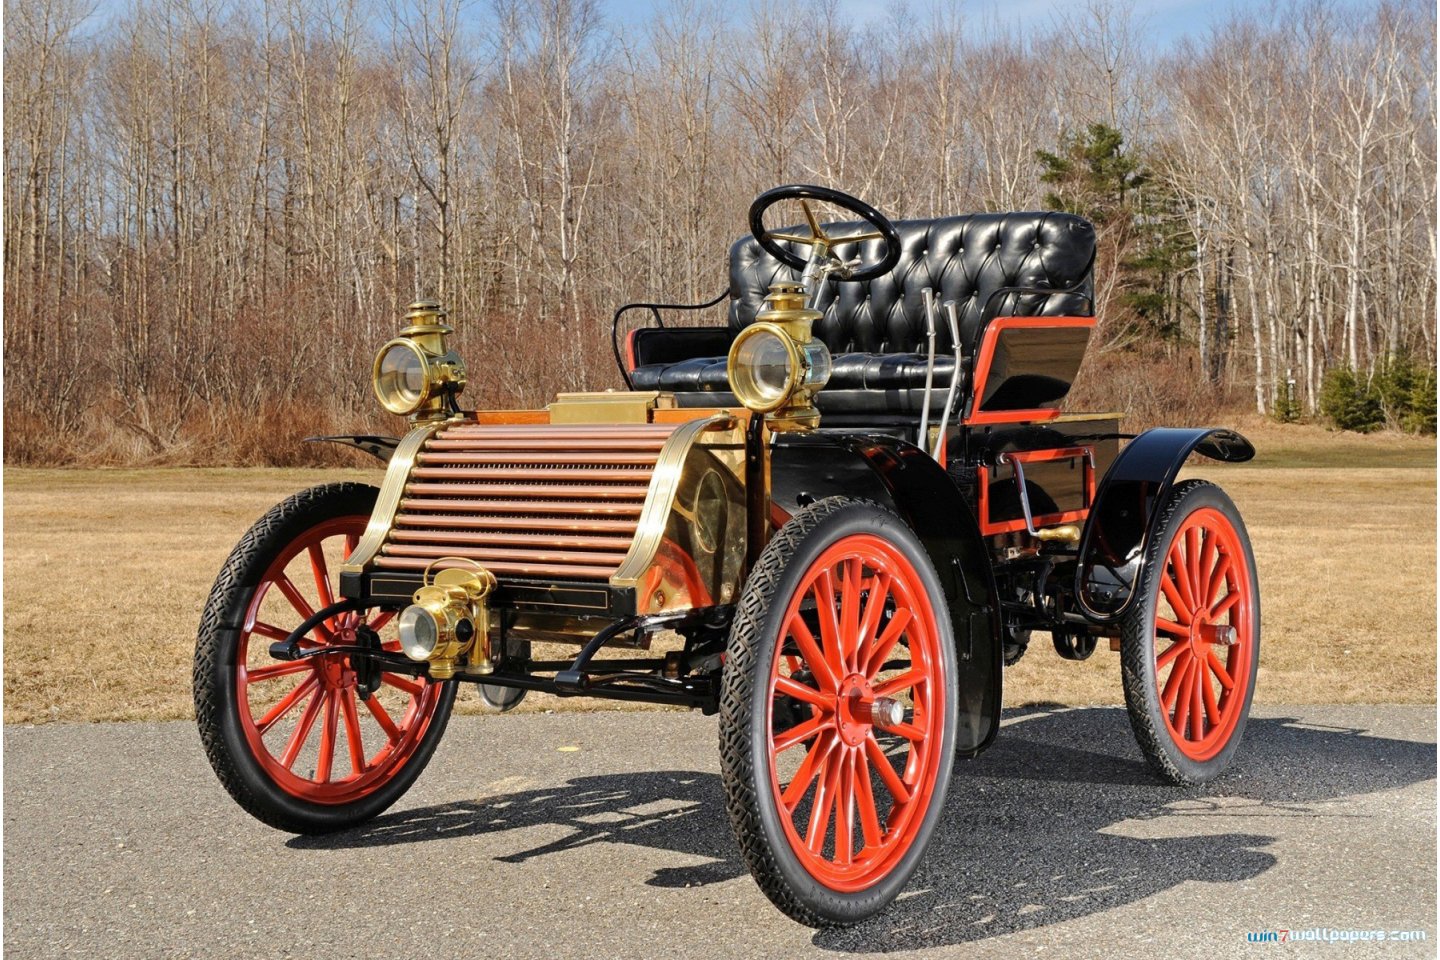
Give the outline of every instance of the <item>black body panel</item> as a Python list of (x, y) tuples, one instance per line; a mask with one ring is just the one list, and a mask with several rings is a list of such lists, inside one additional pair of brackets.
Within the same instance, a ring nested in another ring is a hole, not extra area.
[(1140, 434), (1124, 448), (1101, 482), (1081, 540), (1074, 590), (1079, 610), (1094, 623), (1115, 623), (1125, 612), (1135, 593), (1146, 545), (1153, 534), (1156, 506), (1162, 501), (1192, 451), (1218, 461), (1246, 462), (1256, 453), (1248, 440), (1232, 430), (1205, 428), (1159, 428)]
[(842, 496), (872, 500), (892, 509), (916, 531), (930, 556), (945, 590), (961, 667), (957, 750), (963, 754), (976, 754), (988, 746), (999, 728), (1002, 670), (998, 593), (989, 554), (971, 508), (949, 476), (933, 459), (911, 444), (885, 435), (817, 434), (777, 434), (771, 453), (772, 501), (787, 513), (825, 497)]

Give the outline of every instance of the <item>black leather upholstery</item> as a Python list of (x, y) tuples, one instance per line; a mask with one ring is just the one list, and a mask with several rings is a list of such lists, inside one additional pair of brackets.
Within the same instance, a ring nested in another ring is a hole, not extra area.
[[(1067, 213), (982, 214), (896, 222), (903, 250), (897, 266), (887, 274), (865, 283), (827, 283), (816, 305), (823, 313), (814, 330), (834, 354), (834, 374), (815, 400), (822, 412), (919, 413), (923, 398), (927, 343), (922, 291), (932, 289), (938, 303), (956, 300), (965, 355), (973, 357), (985, 322), (995, 316), (1090, 316), (1091, 272), (1095, 251), (1095, 233), (1089, 222)], [(635, 341), (634, 388), (674, 391), (682, 406), (729, 405), (735, 402), (728, 390), (719, 328), (700, 328), (680, 336), (682, 330), (642, 331)], [(755, 319), (772, 282), (799, 277), (768, 254), (748, 235), (731, 247), (728, 340)], [(941, 406), (955, 366), (947, 321), (938, 315), (933, 407)], [(839, 257), (877, 259), (879, 240), (835, 248)], [(826, 225), (831, 234), (860, 233), (862, 224)]]

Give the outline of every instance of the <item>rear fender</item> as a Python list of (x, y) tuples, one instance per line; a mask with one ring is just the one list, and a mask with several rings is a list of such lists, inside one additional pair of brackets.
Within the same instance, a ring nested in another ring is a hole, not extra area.
[(1235, 431), (1211, 428), (1162, 428), (1145, 431), (1126, 445), (1100, 483), (1081, 538), (1074, 592), (1079, 611), (1096, 624), (1112, 624), (1125, 614), (1135, 596), (1149, 539), (1154, 536), (1159, 508), (1188, 457), (1195, 452), (1215, 460), (1236, 463), (1251, 460), (1255, 453), (1252, 443)]
[(903, 440), (883, 436), (820, 434), (778, 434), (771, 452), (771, 482), (772, 516), (779, 523), (806, 504), (835, 495), (872, 500), (892, 509), (914, 530), (932, 560), (944, 590), (955, 637), (959, 670), (959, 715), (957, 751), (963, 755), (974, 755), (989, 745), (999, 727), (1002, 675), (1002, 652), (998, 616), (998, 593), (988, 552), (971, 507), (942, 468), (927, 454)]

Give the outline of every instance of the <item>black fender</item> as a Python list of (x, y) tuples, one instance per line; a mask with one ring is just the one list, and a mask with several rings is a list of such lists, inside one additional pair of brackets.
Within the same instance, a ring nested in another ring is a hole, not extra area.
[(378, 435), (335, 435), (331, 436), (318, 436), (304, 438), (304, 442), (310, 443), (321, 442), (331, 442), (356, 448), (378, 459), (384, 463), (388, 463), (400, 442), (400, 438)]
[(1074, 593), (1080, 613), (1096, 624), (1112, 624), (1127, 612), (1141, 574), (1146, 548), (1155, 531), (1158, 505), (1162, 503), (1188, 457), (1195, 452), (1218, 461), (1237, 463), (1252, 459), (1256, 450), (1246, 438), (1233, 430), (1212, 428), (1156, 428), (1140, 434), (1123, 448), (1099, 484), (1080, 542)]
[(910, 443), (888, 436), (807, 433), (777, 434), (770, 455), (771, 503), (788, 514), (822, 498), (842, 496), (873, 500), (895, 511), (915, 532), (931, 558), (941, 582), (955, 635), (959, 673), (958, 753), (972, 756), (989, 746), (999, 728), (1003, 663), (999, 616), (999, 597), (990, 556), (972, 508), (937, 461)]

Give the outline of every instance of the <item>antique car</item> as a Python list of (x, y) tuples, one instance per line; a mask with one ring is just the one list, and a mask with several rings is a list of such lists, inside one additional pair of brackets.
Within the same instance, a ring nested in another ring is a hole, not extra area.
[[(852, 924), (883, 910), (907, 884), (940, 820), (955, 761), (985, 751), (1000, 727), (1003, 668), (1022, 657), (1033, 634), (1048, 633), (1059, 657), (1083, 661), (1103, 643), (1117, 653), (1128, 714), (1145, 759), (1164, 782), (1196, 785), (1230, 765), (1248, 717), (1259, 657), (1260, 611), (1255, 559), (1239, 512), (1216, 484), (1177, 476), (1193, 455), (1239, 463), (1255, 453), (1239, 433), (1211, 427), (1120, 432), (1120, 414), (1062, 413), (1096, 322), (1092, 296), (1096, 233), (1086, 220), (1061, 212), (981, 214), (896, 222), (838, 190), (801, 185), (768, 190), (749, 209), (750, 233), (730, 249), (728, 290), (708, 305), (631, 304), (617, 312), (612, 336), (626, 389), (560, 395), (543, 410), (464, 410), (466, 373), (438, 303), (417, 301), (372, 368), (379, 403), (411, 422), (404, 437), (332, 436), (388, 462), (381, 486), (334, 482), (298, 493), (267, 512), (239, 542), (216, 580), (200, 626), (194, 669), (195, 706), (206, 752), (223, 785), (246, 811), (277, 829), (310, 834), (355, 827), (391, 806), (415, 781), (445, 730), (460, 683), (474, 683), (486, 709), (508, 711), (529, 691), (680, 706), (715, 715), (727, 812), (743, 858), (764, 893), (788, 916), (815, 927)], [(664, 326), (665, 310), (718, 306), (729, 301), (724, 326)]]

